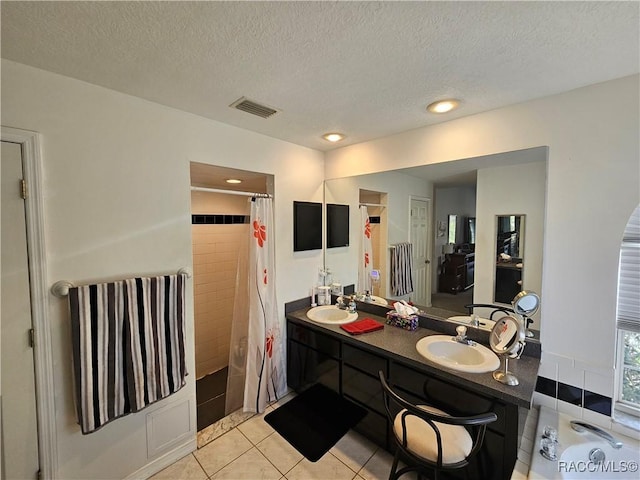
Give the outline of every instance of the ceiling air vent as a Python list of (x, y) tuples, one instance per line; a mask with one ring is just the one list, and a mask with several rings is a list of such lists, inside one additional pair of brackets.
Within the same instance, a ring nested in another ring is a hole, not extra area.
[(268, 118), (277, 113), (278, 113), (278, 110), (272, 108), (264, 105), (259, 104), (251, 100), (242, 97), (230, 105), (230, 107), (252, 114), (258, 116), (262, 118)]

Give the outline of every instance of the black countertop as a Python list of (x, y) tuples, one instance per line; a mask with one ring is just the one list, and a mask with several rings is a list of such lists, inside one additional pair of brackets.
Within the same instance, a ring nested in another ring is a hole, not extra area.
[[(539, 356), (523, 356), (519, 359), (509, 359), (509, 371), (519, 379), (519, 386), (507, 386), (493, 379), (492, 372), (484, 373), (465, 373), (446, 368), (432, 362), (421, 356), (416, 349), (416, 342), (426, 336), (433, 335), (450, 334), (449, 327), (438, 330), (420, 327), (413, 332), (385, 324), (386, 318), (370, 312), (358, 311), (358, 319), (370, 318), (386, 325), (382, 330), (354, 336), (341, 329), (339, 325), (329, 325), (313, 322), (307, 318), (306, 313), (310, 308), (308, 307), (286, 313), (287, 319), (335, 337), (341, 340), (412, 366), (433, 376), (455, 383), (478, 393), (493, 397), (520, 407), (529, 408), (535, 387), (539, 365)], [(489, 344), (479, 339), (473, 338), (486, 346)], [(501, 368), (504, 368), (504, 359), (501, 359)], [(455, 329), (456, 324), (449, 324)]]

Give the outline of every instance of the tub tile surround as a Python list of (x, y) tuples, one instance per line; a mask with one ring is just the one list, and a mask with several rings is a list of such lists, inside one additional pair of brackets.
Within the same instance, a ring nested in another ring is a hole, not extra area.
[(520, 443), (517, 460), (510, 480), (526, 480), (527, 478), (530, 467), (532, 454), (534, 447), (539, 412), (537, 408), (531, 408), (528, 412), (525, 420)]
[(533, 398), (533, 405), (538, 407), (542, 406), (574, 417), (632, 438), (640, 438), (640, 431), (628, 427), (612, 418), (615, 370), (591, 365), (585, 362), (553, 353), (543, 352), (535, 392)]
[(613, 368), (608, 370), (601, 367), (594, 367), (585, 363), (564, 356), (551, 353), (543, 352), (534, 397), (534, 405), (543, 406), (581, 418), (589, 417), (592, 421), (596, 421), (600, 426), (611, 427), (613, 385), (615, 372)]

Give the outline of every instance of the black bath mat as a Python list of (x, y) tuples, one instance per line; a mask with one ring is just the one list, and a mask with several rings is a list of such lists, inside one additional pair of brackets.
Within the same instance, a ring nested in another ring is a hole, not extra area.
[(316, 384), (272, 412), (265, 416), (265, 421), (271, 425), (280, 435), (310, 461), (315, 462), (337, 443), (348, 430), (356, 425), (366, 415), (366, 410), (343, 398), (339, 395), (321, 384)]

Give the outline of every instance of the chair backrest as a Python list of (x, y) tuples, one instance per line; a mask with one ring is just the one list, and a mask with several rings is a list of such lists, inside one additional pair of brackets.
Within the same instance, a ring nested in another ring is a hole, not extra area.
[[(453, 416), (423, 409), (403, 398), (391, 388), (386, 380), (383, 372), (379, 370), (379, 376), (383, 391), (385, 408), (389, 421), (393, 426), (397, 412), (405, 408), (409, 415), (414, 415), (427, 423), (435, 432), (438, 452), (437, 461), (431, 465), (439, 469), (443, 468), (442, 456), (443, 458), (441, 433), (436, 423), (461, 426), (469, 430), (473, 442), (471, 451), (463, 461), (449, 467), (459, 468), (467, 464), (472, 457), (477, 453), (482, 446), (487, 425), (497, 420), (497, 415), (492, 412), (470, 416)], [(402, 420), (403, 430), (403, 438), (397, 440), (401, 447), (407, 446), (405, 421), (403, 416)]]
[(489, 319), (493, 320), (494, 315), (499, 312), (505, 313), (507, 314), (511, 314), (515, 313), (513, 309), (506, 307), (499, 306), (491, 304), (468, 304), (464, 306), (468, 311), (469, 315), (473, 314), (474, 308), (492, 308)]

